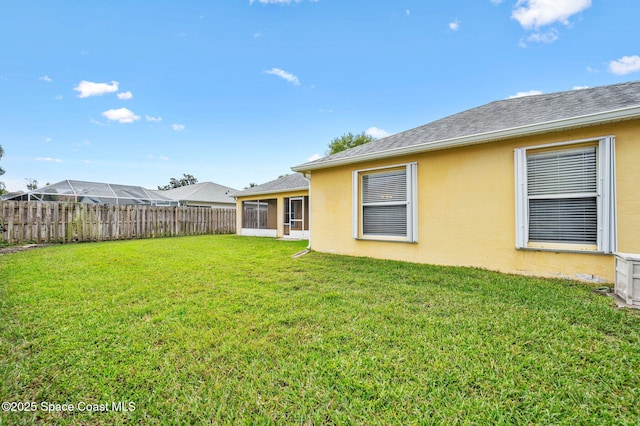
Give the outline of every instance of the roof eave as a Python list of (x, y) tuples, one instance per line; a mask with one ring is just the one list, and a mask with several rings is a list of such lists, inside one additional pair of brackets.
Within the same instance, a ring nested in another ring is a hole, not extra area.
[(505, 129), (497, 131), (476, 134), (455, 138), (447, 139), (391, 149), (316, 163), (306, 163), (290, 168), (296, 172), (305, 172), (351, 164), (419, 153), (485, 143), (506, 139), (533, 135), (555, 131), (628, 120), (640, 117), (640, 106), (636, 106), (594, 114)]
[(258, 196), (274, 194), (278, 194), (290, 192), (304, 191), (308, 191), (310, 187), (306, 187), (288, 188), (286, 189), (266, 191), (254, 192), (243, 194), (245, 193), (238, 193), (233, 195), (232, 197), (236, 198), (252, 196)]

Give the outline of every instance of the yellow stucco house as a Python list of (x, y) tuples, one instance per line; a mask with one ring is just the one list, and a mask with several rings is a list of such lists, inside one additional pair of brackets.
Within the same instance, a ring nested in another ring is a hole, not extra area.
[(309, 182), (300, 172), (283, 176), (275, 180), (238, 192), (234, 194), (237, 205), (237, 234), (241, 235), (301, 239), (309, 239), (310, 214), (309, 205)]
[(640, 81), (607, 86), (496, 101), (434, 122), (292, 168), (311, 180), (311, 231), (310, 248), (316, 251), (436, 264), (473, 266), (511, 273), (564, 277), (612, 282), (614, 278), (614, 252), (640, 253)]

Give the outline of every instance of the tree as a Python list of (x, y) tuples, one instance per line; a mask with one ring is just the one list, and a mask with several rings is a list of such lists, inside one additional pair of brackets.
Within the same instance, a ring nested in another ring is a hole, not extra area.
[[(0, 148), (0, 159), (2, 158), (4, 154), (4, 151), (1, 145)], [(4, 168), (3, 170), (0, 166), (0, 175), (3, 175), (5, 173)]]
[(330, 155), (361, 145), (374, 141), (376, 138), (363, 132), (359, 134), (355, 135), (350, 132), (338, 137), (333, 139), (328, 146), (329, 150), (327, 151), (327, 155)]
[(171, 178), (169, 184), (164, 186), (158, 186), (158, 190), (167, 190), (195, 184), (199, 181), (191, 174), (183, 174), (183, 177), (179, 179)]
[[(7, 193), (6, 188), (4, 182), (0, 182), (0, 195)], [(0, 146), (0, 159), (3, 157), (4, 153), (2, 146)], [(5, 173), (4, 168), (3, 170), (0, 166), (0, 176), (4, 174)]]
[(38, 189), (38, 181), (35, 179), (30, 178), (26, 178), (25, 180), (27, 189), (31, 191), (37, 189)]

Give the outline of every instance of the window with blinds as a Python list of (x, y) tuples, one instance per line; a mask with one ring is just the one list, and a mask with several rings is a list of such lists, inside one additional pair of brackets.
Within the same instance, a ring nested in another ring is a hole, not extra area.
[(586, 244), (597, 244), (598, 217), (597, 212), (597, 175), (596, 146), (585, 148), (528, 154), (527, 159), (527, 190), (529, 210), (529, 242), (552, 242)]
[(364, 235), (382, 235), (407, 236), (407, 174), (405, 169), (362, 175), (362, 218)]
[(559, 250), (587, 250), (613, 254), (617, 248), (617, 233), (615, 187), (615, 139), (612, 135), (599, 138), (520, 148), (515, 149), (516, 247)]
[(415, 242), (417, 231), (417, 221), (416, 164), (412, 163), (406, 165), (354, 172), (354, 238), (394, 239)]

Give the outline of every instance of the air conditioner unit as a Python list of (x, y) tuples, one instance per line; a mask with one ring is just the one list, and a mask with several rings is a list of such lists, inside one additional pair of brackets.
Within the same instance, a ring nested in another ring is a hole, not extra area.
[(640, 254), (615, 253), (615, 284), (614, 288), (616, 295), (623, 299), (627, 304), (632, 305), (640, 306)]

